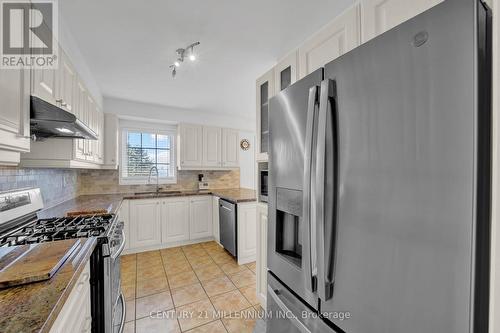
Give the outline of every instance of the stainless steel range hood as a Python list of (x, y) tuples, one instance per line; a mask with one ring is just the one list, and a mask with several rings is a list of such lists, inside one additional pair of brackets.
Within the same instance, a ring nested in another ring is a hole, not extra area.
[(97, 134), (75, 117), (76, 116), (66, 111), (35, 96), (31, 96), (30, 101), (30, 112), (31, 118), (30, 120), (31, 134), (38, 138), (48, 138), (52, 137), (63, 138), (75, 138), (97, 140)]

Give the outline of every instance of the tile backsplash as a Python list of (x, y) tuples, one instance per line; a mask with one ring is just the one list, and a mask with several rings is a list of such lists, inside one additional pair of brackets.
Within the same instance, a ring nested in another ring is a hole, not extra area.
[[(93, 194), (129, 193), (154, 190), (154, 185), (119, 185), (119, 174), (117, 170), (82, 170), (7, 167), (0, 167), (0, 191), (32, 187), (40, 187), (45, 207), (51, 207), (80, 195)], [(240, 177), (239, 170), (231, 170), (229, 171), (178, 171), (177, 184), (161, 185), (161, 187), (171, 190), (198, 190), (198, 174), (203, 173), (206, 181), (210, 183), (210, 189), (240, 188)]]
[(0, 191), (5, 191), (13, 189), (17, 189), (31, 187), (40, 187), (45, 207), (51, 207), (76, 196), (78, 191), (78, 173), (76, 170), (58, 169), (20, 168), (16, 167), (0, 167)]
[[(117, 170), (83, 170), (79, 172), (79, 187), (78, 195), (91, 194), (130, 193), (154, 190), (155, 185), (119, 185), (119, 174)], [(235, 188), (240, 188), (240, 175), (239, 170), (231, 170), (227, 171), (178, 171), (177, 178), (177, 184), (161, 185), (162, 188), (168, 188), (168, 190), (198, 190), (198, 174), (204, 174), (204, 180), (210, 183), (210, 188), (214, 189)]]

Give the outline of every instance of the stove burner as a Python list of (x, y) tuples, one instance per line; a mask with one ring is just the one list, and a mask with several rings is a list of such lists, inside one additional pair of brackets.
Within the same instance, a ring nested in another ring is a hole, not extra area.
[(72, 217), (60, 218), (40, 219), (34, 222), (0, 238), (0, 247), (30, 244), (75, 238), (98, 237), (105, 236), (106, 232), (113, 221), (113, 214), (88, 217)]

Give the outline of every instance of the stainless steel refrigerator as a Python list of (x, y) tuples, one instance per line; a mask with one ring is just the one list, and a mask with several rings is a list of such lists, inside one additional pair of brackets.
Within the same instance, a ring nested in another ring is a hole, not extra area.
[(307, 76), (273, 97), (269, 103), (270, 155), (269, 159), (268, 306), (267, 332), (419, 333), (424, 332), (455, 333), (488, 332), (491, 135), (491, 16), (488, 8), (478, 0), (448, 0), (349, 52)]

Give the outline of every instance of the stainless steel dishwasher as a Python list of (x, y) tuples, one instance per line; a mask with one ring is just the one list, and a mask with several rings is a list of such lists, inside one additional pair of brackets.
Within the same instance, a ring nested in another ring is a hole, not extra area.
[(219, 213), (220, 235), (220, 242), (226, 250), (236, 257), (237, 255), (237, 239), (236, 235), (237, 229), (237, 225), (236, 204), (222, 199), (219, 199)]

